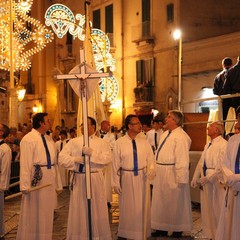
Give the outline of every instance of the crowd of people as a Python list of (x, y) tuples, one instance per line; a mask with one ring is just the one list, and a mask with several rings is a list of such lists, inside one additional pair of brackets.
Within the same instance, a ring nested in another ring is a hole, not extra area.
[[(32, 123), (32, 128), (27, 131), (28, 126), (21, 126), (25, 129), (19, 135), (15, 129), (11, 131), (6, 125), (0, 123), (0, 202), (0, 234), (4, 234), (3, 221), (4, 191), (8, 189), (9, 183), (11, 161), (13, 157), (11, 144), (17, 145), (19, 149), (20, 171), (20, 190), (22, 194), (20, 215), (17, 235), (17, 239), (52, 239), (54, 211), (57, 206), (57, 198), (64, 187), (70, 190), (70, 199), (67, 232), (67, 239), (89, 239), (91, 234), (93, 239), (112, 239), (107, 207), (111, 208), (112, 196), (112, 191), (119, 195), (119, 212), (118, 239), (146, 239), (151, 236), (155, 237), (166, 236), (177, 238), (181, 237), (183, 233), (191, 231), (193, 222), (191, 208), (190, 187), (200, 187), (202, 226), (204, 235), (210, 239), (228, 239), (237, 240), (240, 233), (238, 226), (239, 218), (237, 208), (240, 201), (238, 194), (240, 190), (240, 168), (239, 164), (240, 152), (240, 136), (238, 132), (238, 121), (236, 125), (236, 134), (227, 141), (223, 137), (225, 125), (221, 122), (211, 122), (206, 131), (211, 140), (205, 146), (195, 171), (194, 175), (189, 184), (189, 169), (190, 163), (189, 154), (191, 139), (182, 128), (184, 116), (182, 112), (177, 110), (171, 110), (167, 115), (165, 119), (153, 118), (152, 128), (144, 130), (138, 116), (131, 114), (126, 117), (123, 129), (124, 134), (120, 134), (107, 120), (103, 120), (98, 130), (95, 119), (88, 117), (88, 127), (89, 145), (84, 143), (84, 131), (81, 136), (76, 136), (76, 130), (71, 134), (57, 126), (51, 134), (51, 122), (47, 113), (38, 113), (33, 116)], [(85, 162), (89, 160), (90, 165), (91, 201), (87, 198), (86, 167)]]

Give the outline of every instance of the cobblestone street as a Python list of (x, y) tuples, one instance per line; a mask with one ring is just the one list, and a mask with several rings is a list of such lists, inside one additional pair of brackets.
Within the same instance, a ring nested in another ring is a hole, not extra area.
[[(53, 233), (53, 240), (62, 240), (66, 239), (67, 224), (67, 220), (69, 203), (69, 195), (70, 195), (68, 190), (64, 189), (62, 193), (58, 197), (59, 206), (55, 213)], [(6, 234), (4, 237), (5, 240), (12, 240), (16, 238), (20, 208), (21, 196), (16, 198), (12, 199), (5, 202), (5, 230)], [(207, 239), (202, 236), (201, 227), (200, 213), (199, 206), (195, 206), (192, 211), (193, 215), (193, 219), (194, 223), (192, 232), (184, 232), (184, 236), (180, 239), (198, 239), (200, 240)], [(118, 206), (118, 199), (116, 194), (113, 194), (113, 198), (112, 207), (109, 212), (109, 216), (111, 225), (112, 237), (113, 240), (117, 239), (117, 232), (119, 211)], [(170, 237), (153, 238), (151, 236), (150, 240), (157, 239), (174, 239)]]

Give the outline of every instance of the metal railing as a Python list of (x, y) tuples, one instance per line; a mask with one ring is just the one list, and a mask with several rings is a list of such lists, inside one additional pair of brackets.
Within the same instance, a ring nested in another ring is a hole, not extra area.
[[(225, 99), (231, 98), (240, 97), (240, 93), (235, 93), (237, 94), (228, 94), (214, 97), (204, 98), (200, 98), (187, 101), (182, 101), (181, 104), (181, 109), (185, 105), (193, 103), (197, 103), (207, 101), (217, 100), (218, 102), (218, 117), (219, 121), (226, 122), (235, 122), (236, 120), (237, 119), (223, 120), (222, 109), (222, 100)], [(197, 122), (184, 122), (184, 125), (197, 124), (205, 124), (213, 122), (211, 121), (199, 121)]]

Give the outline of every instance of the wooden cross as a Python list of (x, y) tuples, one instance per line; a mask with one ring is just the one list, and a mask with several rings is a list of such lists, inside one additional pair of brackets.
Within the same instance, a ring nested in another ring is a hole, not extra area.
[[(81, 81), (80, 84), (80, 89), (79, 89), (82, 102), (83, 124), (83, 128), (84, 132), (83, 136), (84, 142), (84, 146), (89, 147), (88, 125), (87, 120), (88, 115), (87, 106), (87, 88), (88, 88), (86, 79), (94, 79), (104, 77), (108, 77), (112, 76), (112, 72), (106, 73), (102, 73), (94, 72), (88, 73), (86, 70), (86, 64), (84, 51), (82, 48), (80, 51), (80, 59), (79, 72), (81, 73), (69, 74), (57, 75), (56, 78), (59, 79), (77, 80)], [(90, 164), (90, 160), (89, 156), (86, 155), (84, 156), (85, 160), (85, 167), (86, 187), (87, 199), (88, 207), (88, 211), (89, 233), (89, 239), (92, 240), (92, 234), (91, 213), (91, 182), (90, 177), (91, 173)]]
[[(65, 74), (55, 76), (59, 79), (77, 80), (81, 81), (81, 88), (79, 89), (81, 92), (82, 107), (83, 119), (84, 141), (84, 145), (89, 148), (88, 128), (87, 119), (88, 115), (87, 106), (87, 79), (93, 79), (106, 77), (110, 77), (112, 73), (98, 73), (100, 72), (87, 73), (86, 68), (86, 64), (84, 51), (82, 48), (80, 51), (80, 63), (79, 67), (80, 73), (72, 74)], [(91, 195), (90, 174), (90, 166), (89, 157), (85, 155), (85, 162), (86, 180), (87, 198), (91, 200)]]

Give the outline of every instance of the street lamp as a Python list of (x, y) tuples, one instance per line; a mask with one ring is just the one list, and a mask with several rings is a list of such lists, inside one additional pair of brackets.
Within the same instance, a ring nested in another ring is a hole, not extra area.
[(19, 102), (21, 102), (24, 98), (26, 91), (26, 90), (23, 86), (19, 85), (18, 85), (16, 89), (17, 93), (17, 97)]
[(174, 40), (179, 40), (178, 57), (178, 109), (181, 110), (181, 101), (182, 95), (181, 97), (182, 93), (182, 78), (181, 80), (182, 76), (181, 77), (182, 73), (182, 33), (180, 29), (176, 29), (173, 33)]

